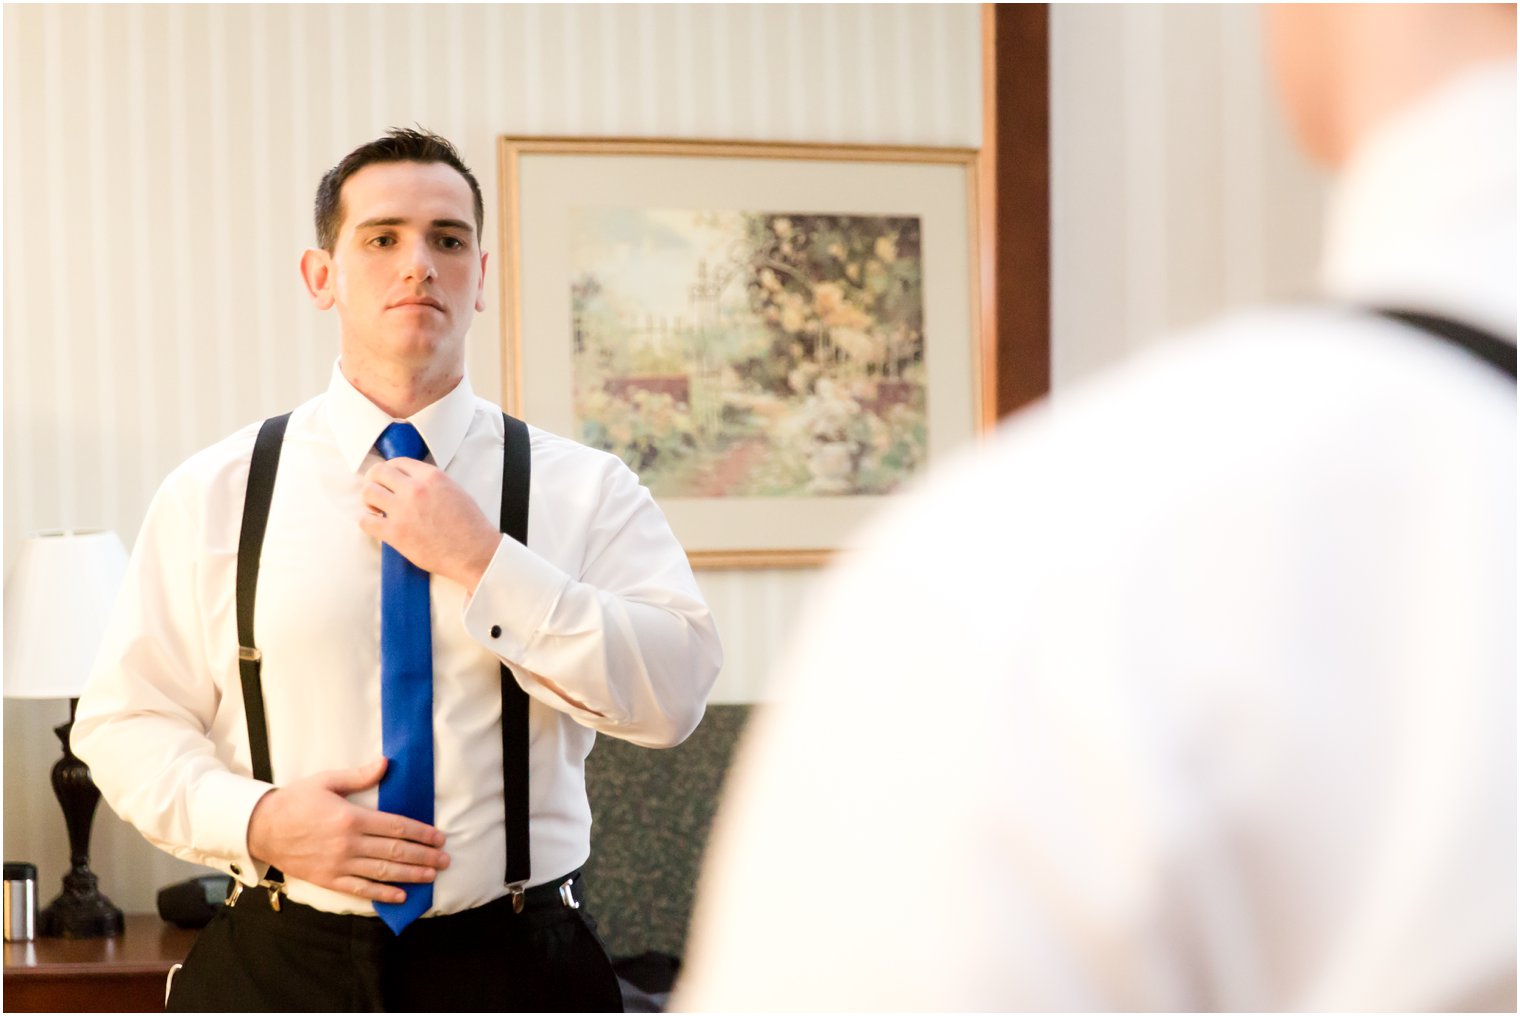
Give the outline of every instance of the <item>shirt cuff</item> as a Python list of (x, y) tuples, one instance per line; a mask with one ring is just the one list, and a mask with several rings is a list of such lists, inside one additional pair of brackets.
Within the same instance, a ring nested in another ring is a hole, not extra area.
[(511, 661), (521, 661), (571, 580), (570, 576), (510, 537), (503, 536), (492, 560), (464, 608), (464, 624), (471, 637), (498, 657)]
[(224, 771), (205, 773), (198, 784), (195, 812), (198, 817), (197, 845), (208, 855), (208, 862), (248, 886), (257, 885), (269, 867), (253, 859), (248, 848), (248, 827), (251, 814), (258, 801), (273, 788), (270, 784)]

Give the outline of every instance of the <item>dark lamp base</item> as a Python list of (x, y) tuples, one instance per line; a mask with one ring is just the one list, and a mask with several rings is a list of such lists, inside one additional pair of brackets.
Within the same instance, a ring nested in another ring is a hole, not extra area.
[(63, 892), (39, 914), (38, 933), (45, 937), (58, 937), (75, 939), (121, 936), (124, 928), (123, 913), (98, 891), (96, 876), (87, 870), (81, 872), (76, 869), (63, 877)]

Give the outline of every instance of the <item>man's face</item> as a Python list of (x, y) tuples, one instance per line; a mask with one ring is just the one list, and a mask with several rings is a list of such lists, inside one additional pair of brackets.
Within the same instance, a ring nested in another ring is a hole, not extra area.
[(475, 227), (473, 195), (464, 177), (444, 163), (393, 162), (367, 165), (345, 180), (341, 192), (342, 221), (333, 252), (309, 251), (302, 269), (318, 307), (336, 306), (341, 320), (344, 362), (412, 369), (463, 369), (463, 340), (476, 311), (483, 310), (486, 255), (481, 252)]

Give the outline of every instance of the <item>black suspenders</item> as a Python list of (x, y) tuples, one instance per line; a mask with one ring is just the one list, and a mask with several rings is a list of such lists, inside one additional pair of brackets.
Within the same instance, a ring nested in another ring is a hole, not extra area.
[[(503, 662), (500, 666), (501, 694), (501, 723), (506, 845), (505, 883), (513, 889), (514, 907), (519, 912), (523, 906), (522, 888), (530, 876), (529, 816), (529, 697)], [(526, 423), (503, 413), (505, 429), (503, 475), (499, 530), (526, 547), (531, 466), (530, 443)]]
[(1514, 381), (1516, 377), (1516, 345), (1484, 331), (1472, 327), (1464, 323), (1440, 316), (1412, 311), (1385, 308), (1377, 310), (1378, 314), (1454, 344), (1486, 362)]
[(236, 609), (239, 667), (248, 728), (253, 777), (263, 782), (273, 782), (268, 747), (268, 737), (261, 683), (261, 653), (256, 647), (254, 631), (255, 596), (262, 547), (283, 438), (290, 413), (265, 420), (256, 439), (251, 461), (240, 533), (236, 574)]
[[(254, 610), (260, 557), (284, 433), (289, 419), (289, 413), (266, 420), (259, 431), (252, 455), (239, 542), (236, 581), (236, 605), (239, 667), (247, 722), (253, 777), (273, 784), (261, 675), (262, 656), (254, 639)], [(522, 887), (530, 877), (528, 720), (529, 698), (505, 664), (501, 664), (502, 749), (506, 844), (505, 883), (511, 888), (515, 909), (522, 910)], [(505, 428), (500, 530), (526, 547), (531, 461), (529, 434), (525, 423), (503, 413)], [(283, 883), (283, 875), (272, 866), (265, 880), (276, 884)]]

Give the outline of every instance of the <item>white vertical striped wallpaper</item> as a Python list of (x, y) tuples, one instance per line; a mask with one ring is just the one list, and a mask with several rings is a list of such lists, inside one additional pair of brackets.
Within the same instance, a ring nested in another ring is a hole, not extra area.
[[(152, 493), (174, 464), (246, 422), (290, 407), (323, 387), (336, 351), (336, 322), (310, 308), (296, 271), (298, 253), (312, 241), (311, 204), (318, 177), (348, 150), (394, 124), (421, 123), (453, 138), (485, 188), (488, 247), (495, 234), (495, 139), (499, 134), (603, 135), (975, 146), (980, 144), (980, 12), (975, 5), (361, 5), (7, 6), (4, 12), (4, 548), (6, 560), (32, 530), (93, 525), (116, 529), (130, 546)], [(1315, 182), (1287, 147), (1264, 89), (1253, 8), (1054, 7), (1051, 17), (1054, 374), (1056, 390), (1149, 341), (1161, 328), (1306, 281), (1313, 265)], [(64, 704), (5, 702), (5, 857), (39, 863), (45, 899), (54, 893), (68, 852), (57, 805), (46, 785)], [(724, 637), (727, 661), (717, 697), (734, 702), (764, 697), (765, 676), (816, 573), (806, 570), (699, 573)], [(96, 822), (93, 859), (107, 892), (128, 911), (152, 910), (155, 889), (192, 869), (151, 848), (104, 809)], [(473, 384), (487, 397), (499, 396), (499, 294), (494, 270), (468, 353)]]
[(1054, 392), (1166, 337), (1169, 330), (1197, 323), (1229, 306), (1309, 293), (1317, 268), (1324, 180), (1294, 149), (1269, 84), (1256, 5), (1062, 5), (1051, 10), (1052, 383)]

